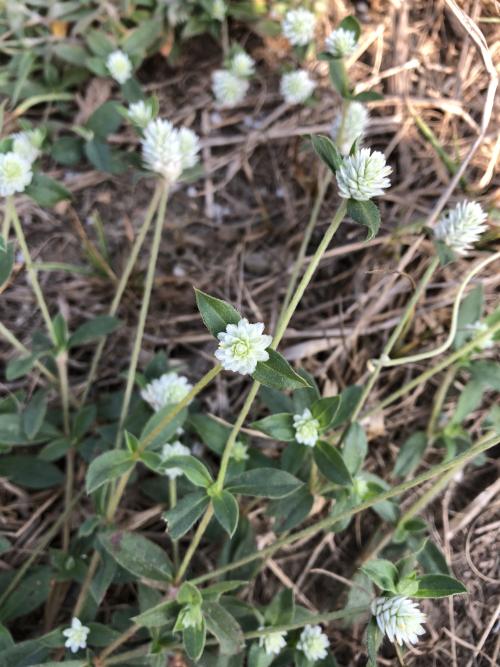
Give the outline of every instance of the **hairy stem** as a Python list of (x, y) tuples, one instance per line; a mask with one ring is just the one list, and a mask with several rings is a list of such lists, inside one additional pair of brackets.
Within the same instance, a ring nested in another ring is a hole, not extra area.
[[(169, 507), (171, 510), (176, 507), (177, 501), (177, 482), (175, 478), (169, 478)], [(177, 540), (172, 540), (173, 553), (173, 557), (175, 572), (177, 572), (179, 565), (179, 545)]]

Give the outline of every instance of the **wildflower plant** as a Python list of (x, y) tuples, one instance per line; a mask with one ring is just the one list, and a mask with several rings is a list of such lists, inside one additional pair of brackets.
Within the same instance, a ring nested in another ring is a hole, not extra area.
[[(377, 360), (373, 360), (359, 384), (345, 386), (338, 393), (322, 391), (308, 371), (291, 363), (280, 350), (286, 331), (335, 235), (345, 220), (366, 228), (368, 240), (377, 235), (382, 220), (376, 200), (390, 188), (393, 175), (383, 153), (360, 145), (366, 126), (365, 104), (375, 95), (357, 95), (347, 78), (345, 58), (352, 54), (360, 34), (359, 24), (350, 16), (328, 37), (325, 59), (343, 107), (333, 138), (321, 135), (305, 139), (313, 149), (336, 194), (337, 208), (305, 264), (299, 255), (277, 322), (266, 311), (257, 317), (243, 306), (237, 310), (228, 300), (195, 288), (193, 298), (208, 333), (204, 375), (159, 353), (146, 364), (142, 349), (169, 199), (180, 180), (200, 163), (200, 139), (191, 127), (178, 127), (160, 115), (158, 100), (139, 95), (133, 72), (156, 39), (135, 31), (115, 37), (89, 30), (85, 67), (118, 83), (126, 105), (107, 101), (79, 129), (79, 146), (89, 158), (115, 169), (136, 165), (135, 177), (149, 177), (154, 191), (121, 276), (112, 278), (117, 290), (108, 311), (74, 326), (45, 299), (13, 196), (23, 193), (45, 207), (72, 197), (66, 189), (39, 171), (46, 140), (43, 129), (23, 127), (0, 143), (0, 194), (6, 201), (0, 252), (1, 288), (11, 280), (16, 249), (20, 250), (43, 324), (28, 350), (0, 323), (1, 336), (21, 350), (6, 367), (6, 380), (20, 380), (33, 372), (34, 390), (5, 397), (0, 407), (0, 474), (23, 487), (27, 469), (34, 470), (36, 489), (63, 487), (64, 507), (43, 545), (55, 544), (47, 560), (37, 548), (20, 569), (1, 578), (0, 623), (10, 622), (45, 605), (56, 609), (49, 633), (16, 644), (5, 631), (2, 659), (9, 666), (32, 659), (43, 665), (61, 659), (72, 664), (127, 664), (132, 660), (155, 667), (180, 654), (180, 660), (204, 667), (228, 660), (252, 666), (335, 664), (335, 644), (331, 640), (330, 622), (355, 620), (366, 624), (365, 642), (370, 667), (375, 667), (381, 642), (391, 641), (399, 652), (423, 636), (432, 599), (467, 593), (451, 571), (418, 514), (446, 480), (499, 442), (497, 414), (492, 409), (484, 423), (484, 434), (477, 443), (468, 440), (464, 422), (496, 380), (487, 357), (500, 337), (499, 310), (485, 316), (481, 289), (475, 288), (461, 301), (463, 287), (479, 270), (476, 266), (461, 287), (450, 330), (450, 378), (459, 369), (470, 376), (454, 413), (443, 421), (438, 409), (426, 432), (416, 431), (400, 447), (393, 470), (381, 479), (366, 465), (370, 436), (362, 422), (364, 404), (385, 365), (404, 363), (404, 357), (391, 357), (395, 343), (403, 337), (419, 296), (440, 264), (435, 255)], [(318, 613), (301, 605), (293, 589), (283, 585), (266, 605), (250, 602), (245, 592), (263, 563), (280, 549), (326, 532), (341, 533), (356, 514), (371, 509), (385, 522), (385, 541), (376, 542), (357, 573), (368, 593), (360, 603), (355, 585), (344, 608), (328, 604)], [(121, 390), (107, 396), (95, 381), (106, 338), (120, 328), (119, 305), (135, 263), (152, 227), (136, 325), (124, 375), (112, 380)], [(436, 242), (455, 252), (469, 252), (486, 228), (486, 217), (479, 205), (468, 201), (443, 214), (434, 231)], [(237, 48), (213, 78), (216, 99), (229, 108), (240, 103), (256, 68), (252, 57)], [(218, 414), (215, 401), (205, 410), (206, 391), (216, 379), (240, 383), (244, 394), (236, 413)], [(292, 43), (301, 46), (313, 38), (315, 24), (308, 12), (291, 10), (282, 29)], [(126, 120), (138, 138), (138, 151), (128, 157), (112, 151), (106, 138)], [(137, 492), (153, 502), (133, 519), (121, 517), (124, 495)], [(302, 73), (286, 87), (290, 104), (307, 99), (315, 85)], [(233, 4), (209, 1), (195, 8), (223, 25)], [(192, 15), (171, 1), (162, 10), (176, 26), (190, 25)], [(102, 607), (103, 599), (126, 585), (127, 597), (115, 615)], [(417, 504), (402, 511), (398, 496), (429, 482)], [(257, 504), (260, 521), (266, 521), (271, 542), (262, 542), (250, 518)], [(164, 535), (157, 541), (143, 530), (143, 524), (161, 516)], [(415, 474), (429, 443), (440, 461)], [(84, 382), (72, 374), (88, 360), (90, 365)], [(15, 454), (20, 447), (37, 448), (38, 456)], [(436, 401), (439, 409), (447, 395), (446, 385)], [(78, 524), (71, 512), (83, 502)], [(496, 252), (478, 265), (498, 259)], [(320, 519), (311, 509), (320, 504)]]

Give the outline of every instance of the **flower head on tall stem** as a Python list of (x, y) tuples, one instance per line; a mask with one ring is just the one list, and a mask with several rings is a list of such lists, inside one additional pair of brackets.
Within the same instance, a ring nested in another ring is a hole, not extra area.
[(314, 36), (316, 21), (315, 17), (313, 13), (303, 8), (287, 11), (282, 25), (282, 29), (285, 36), (293, 46), (304, 46), (311, 42)]
[(151, 407), (154, 411), (158, 411), (169, 404), (174, 404), (178, 403), (185, 398), (192, 388), (186, 377), (171, 371), (151, 381), (146, 387), (141, 390), (141, 396)]
[(306, 625), (301, 634), (297, 645), (297, 649), (303, 652), (308, 661), (314, 662), (326, 658), (328, 652), (329, 642), (328, 638), (319, 625), (314, 626)]
[(12, 141), (12, 151), (32, 165), (40, 155), (41, 153), (41, 148), (44, 138), (44, 132), (38, 128), (17, 133), (11, 135)]
[(369, 119), (369, 113), (365, 106), (358, 102), (349, 102), (344, 112), (339, 112), (333, 122), (330, 133), (333, 139), (337, 142), (340, 140), (340, 144), (336, 143), (342, 155), (348, 155), (354, 142), (358, 139), (363, 138)]
[(129, 105), (128, 112), (128, 118), (133, 124), (143, 129), (147, 126), (149, 122), (153, 120), (153, 109), (151, 105), (146, 103), (143, 99)]
[(356, 46), (356, 36), (353, 31), (340, 27), (330, 33), (325, 42), (325, 48), (330, 54), (337, 58), (348, 56), (352, 54)]
[(454, 209), (449, 209), (442, 215), (435, 228), (434, 233), (437, 240), (441, 241), (457, 254), (463, 256), (467, 254), (479, 239), (481, 235), (487, 228), (487, 215), (482, 208), (477, 202), (471, 202), (466, 201), (458, 203)]
[(13, 151), (4, 154), (0, 154), (0, 195), (6, 197), (14, 194), (18, 192), (23, 192), (31, 182), (33, 175), (31, 167), (31, 163)]
[(225, 331), (218, 334), (219, 346), (215, 353), (216, 358), (220, 361), (224, 369), (243, 374), (252, 374), (255, 370), (258, 362), (266, 361), (270, 358), (267, 349), (272, 341), (272, 337), (263, 333), (264, 329), (264, 323), (256, 323), (250, 324), (247, 319), (243, 318), (236, 324), (228, 324)]
[(345, 157), (336, 174), (339, 195), (343, 198), (361, 201), (366, 201), (374, 197), (382, 195), (385, 189), (391, 186), (389, 175), (393, 169), (386, 164), (385, 156), (379, 151), (372, 152), (367, 148), (362, 148), (353, 155)]
[(287, 104), (299, 104), (305, 102), (311, 95), (315, 87), (315, 83), (310, 77), (308, 72), (304, 70), (297, 70), (284, 74), (282, 77), (280, 85), (280, 91)]
[(240, 78), (248, 78), (254, 75), (255, 71), (255, 61), (250, 55), (243, 51), (238, 51), (232, 58), (230, 64), (230, 72)]
[(142, 154), (144, 163), (147, 168), (163, 176), (168, 183), (174, 183), (182, 173), (183, 165), (183, 159), (179, 134), (170, 121), (158, 118), (149, 122), (145, 128), (142, 141)]
[(179, 136), (182, 164), (182, 169), (188, 169), (194, 167), (198, 161), (198, 155), (200, 148), (199, 138), (194, 131), (185, 127), (179, 128)]
[(380, 631), (387, 636), (390, 641), (401, 645), (404, 643), (408, 645), (415, 644), (418, 640), (419, 635), (423, 635), (425, 631), (422, 625), (426, 620), (426, 616), (420, 610), (417, 603), (404, 596), (396, 596), (394, 597), (381, 597), (377, 598), (372, 602), (371, 610), (376, 619)]
[(217, 70), (212, 73), (212, 89), (217, 102), (221, 106), (231, 108), (236, 106), (244, 99), (249, 87), (249, 83), (246, 79), (242, 78), (227, 70)]
[(133, 69), (132, 64), (128, 55), (120, 49), (118, 49), (109, 54), (106, 61), (107, 68), (112, 78), (120, 84), (123, 84), (131, 77)]

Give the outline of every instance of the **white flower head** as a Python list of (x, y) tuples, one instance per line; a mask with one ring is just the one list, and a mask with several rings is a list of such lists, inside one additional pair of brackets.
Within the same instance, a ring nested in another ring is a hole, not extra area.
[(248, 451), (248, 446), (238, 439), (234, 444), (231, 453), (231, 457), (237, 462), (242, 462), (248, 460), (249, 456)]
[(387, 635), (388, 639), (401, 645), (405, 643), (408, 645), (415, 644), (418, 640), (418, 636), (424, 634), (425, 631), (422, 625), (426, 620), (426, 616), (420, 610), (417, 603), (404, 596), (398, 596), (394, 597), (381, 597), (377, 598), (372, 602), (371, 610), (376, 619), (379, 628), (382, 633)]
[(62, 632), (63, 636), (67, 638), (65, 642), (65, 647), (69, 648), (72, 653), (76, 653), (81, 649), (85, 649), (87, 645), (87, 639), (90, 629), (82, 624), (78, 618), (74, 617), (71, 622), (71, 626)]
[(5, 197), (12, 195), (17, 192), (23, 192), (30, 183), (32, 179), (33, 175), (31, 168), (31, 163), (26, 160), (15, 152), (11, 151), (4, 154), (0, 154), (0, 195)]
[(314, 36), (316, 20), (313, 13), (300, 7), (299, 9), (291, 10), (286, 13), (282, 26), (283, 33), (292, 45), (297, 46), (304, 46), (313, 40)]
[(165, 0), (167, 7), (167, 18), (170, 25), (174, 27), (178, 25), (186, 22), (189, 18), (189, 11), (186, 5), (186, 0)]
[(306, 625), (301, 634), (297, 645), (297, 649), (303, 652), (308, 661), (313, 662), (324, 659), (328, 653), (329, 642), (328, 638), (319, 625), (314, 626)]
[[(468, 325), (466, 327), (471, 333), (473, 339), (478, 336), (488, 331), (488, 326), (485, 322), (477, 321), (476, 322)], [(496, 346), (492, 335), (485, 337), (481, 342), (478, 343), (478, 348), (483, 350), (487, 349), (491, 349)]]
[(330, 33), (325, 42), (325, 48), (330, 54), (337, 58), (348, 56), (355, 50), (356, 44), (356, 36), (354, 32), (340, 27)]
[(130, 104), (127, 114), (130, 121), (135, 125), (143, 129), (144, 129), (153, 118), (153, 110), (152, 106), (143, 100)]
[(220, 106), (232, 108), (238, 105), (244, 99), (249, 87), (249, 82), (245, 79), (239, 77), (227, 70), (217, 70), (212, 73), (212, 89), (217, 102)]
[(179, 133), (169, 121), (157, 118), (149, 122), (144, 131), (143, 139), (141, 140), (143, 161), (146, 167), (155, 172), (161, 175), (170, 183), (175, 182), (182, 172), (183, 167), (183, 163)]
[(215, 19), (221, 22), (224, 20), (226, 13), (227, 9), (224, 0), (213, 0), (211, 10), (211, 16)]
[(133, 69), (129, 56), (121, 50), (119, 49), (109, 54), (106, 61), (106, 65), (111, 77), (121, 84), (123, 84), (131, 77)]
[(315, 83), (310, 77), (308, 72), (304, 70), (298, 70), (284, 74), (281, 79), (280, 88), (281, 93), (287, 104), (299, 104), (305, 102), (311, 95), (315, 87)]
[(369, 117), (368, 111), (364, 105), (358, 102), (350, 102), (347, 107), (345, 113), (339, 112), (332, 124), (330, 132), (340, 151), (344, 155), (348, 155), (354, 142), (359, 138), (363, 138), (368, 123)]
[(244, 51), (238, 51), (232, 58), (230, 64), (230, 72), (236, 76), (242, 78), (248, 78), (254, 75), (255, 71), (255, 62), (253, 58)]
[(293, 418), (293, 423), (295, 430), (296, 441), (307, 446), (314, 447), (318, 439), (320, 425), (318, 420), (313, 417), (310, 409), (306, 408), (301, 414), (296, 414)]
[(179, 129), (178, 133), (180, 144), (182, 163), (182, 168), (186, 169), (194, 167), (198, 161), (198, 155), (200, 148), (199, 139), (195, 132), (188, 128), (183, 127)]
[(259, 641), (259, 646), (265, 650), (266, 655), (270, 656), (274, 656), (278, 655), (285, 646), (287, 642), (285, 638), (287, 634), (287, 631), (281, 632), (278, 631), (260, 636)]
[(443, 242), (450, 248), (459, 255), (465, 255), (471, 250), (473, 246), (479, 239), (481, 235), (487, 228), (487, 215), (477, 202), (471, 202), (465, 201), (457, 204), (454, 209), (448, 210), (441, 217), (436, 226), (434, 231), (436, 239)]
[(351, 198), (360, 201), (366, 201), (376, 196), (382, 195), (385, 188), (390, 187), (390, 180), (388, 176), (392, 172), (392, 168), (386, 164), (385, 156), (379, 151), (372, 152), (367, 148), (362, 148), (353, 155), (345, 157), (336, 175), (339, 193), (340, 197), (347, 199)]
[(266, 350), (272, 342), (272, 337), (263, 333), (264, 323), (256, 323), (250, 324), (247, 319), (243, 318), (236, 324), (228, 324), (225, 331), (218, 334), (219, 346), (215, 353), (216, 358), (220, 361), (224, 369), (243, 374), (252, 374), (255, 370), (258, 362), (269, 360), (269, 355)]
[(24, 131), (11, 135), (12, 141), (12, 151), (31, 164), (42, 154), (40, 149), (44, 138), (44, 134), (39, 128), (34, 130)]
[(150, 382), (145, 388), (141, 390), (141, 396), (151, 407), (154, 411), (158, 411), (169, 404), (174, 404), (178, 403), (185, 398), (192, 388), (186, 377), (178, 374), (172, 371), (164, 374)]
[[(161, 456), (163, 462), (167, 461), (170, 458), (177, 456), (187, 456), (191, 453), (189, 449), (179, 441), (175, 441), (174, 443), (163, 445)], [(165, 468), (165, 475), (171, 479), (174, 479), (182, 475), (183, 471), (177, 467)]]

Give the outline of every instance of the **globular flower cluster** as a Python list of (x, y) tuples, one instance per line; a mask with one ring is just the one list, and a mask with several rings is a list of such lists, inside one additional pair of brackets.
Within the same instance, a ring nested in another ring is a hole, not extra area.
[(197, 135), (191, 130), (187, 128), (176, 129), (170, 121), (163, 119), (154, 119), (147, 124), (144, 130), (142, 141), (142, 154), (144, 163), (147, 168), (159, 174), (170, 184), (176, 181), (184, 170), (193, 167), (198, 160), (199, 142)]
[(374, 197), (382, 195), (385, 189), (391, 186), (389, 176), (393, 169), (386, 164), (385, 156), (379, 151), (372, 152), (367, 148), (362, 148), (353, 155), (345, 157), (336, 174), (339, 194), (342, 198), (366, 201)]
[[(489, 330), (488, 326), (485, 322), (477, 321), (465, 327), (471, 332), (473, 338), (477, 337), (485, 333)], [(486, 337), (480, 342), (478, 344), (478, 349), (482, 350), (491, 349), (496, 346), (492, 335)]]
[(404, 596), (396, 596), (394, 597), (381, 597), (377, 598), (372, 602), (371, 610), (376, 619), (377, 624), (381, 632), (386, 635), (391, 642), (395, 642), (400, 645), (404, 643), (408, 645), (415, 644), (418, 640), (418, 636), (423, 634), (425, 631), (422, 625), (426, 620), (426, 616), (420, 610), (417, 603)]
[(358, 102), (350, 102), (344, 113), (340, 112), (336, 117), (332, 125), (330, 132), (340, 151), (344, 155), (348, 155), (355, 141), (360, 138), (363, 138), (369, 119), (369, 113), (365, 106)]
[(471, 250), (473, 246), (479, 239), (481, 235), (487, 228), (487, 215), (477, 202), (471, 202), (465, 201), (460, 203), (453, 209), (446, 211), (439, 220), (434, 231), (436, 239), (443, 242), (452, 250), (459, 255), (464, 256)]
[(298, 70), (284, 74), (281, 79), (280, 88), (281, 93), (288, 105), (304, 103), (311, 95), (315, 87), (315, 83), (310, 77), (309, 73), (304, 70)]
[(112, 78), (120, 84), (124, 84), (132, 75), (133, 67), (130, 58), (126, 53), (119, 49), (109, 54), (106, 61), (107, 68)]
[(313, 13), (303, 8), (288, 11), (284, 19), (282, 26), (283, 33), (292, 45), (297, 46), (304, 46), (311, 42), (314, 36), (316, 20)]
[(12, 151), (31, 164), (36, 161), (41, 154), (41, 148), (45, 134), (40, 129), (34, 129), (16, 133), (11, 135), (12, 143)]
[(140, 100), (129, 105), (127, 114), (130, 121), (135, 125), (142, 129), (144, 129), (153, 118), (153, 108), (143, 100)]
[(70, 649), (71, 653), (76, 653), (81, 649), (85, 649), (87, 645), (87, 638), (90, 632), (89, 628), (83, 625), (79, 619), (75, 617), (72, 619), (71, 626), (61, 632), (65, 638), (66, 636), (65, 647)]
[(240, 78), (249, 78), (255, 74), (255, 61), (250, 55), (243, 51), (239, 51), (231, 58), (230, 65), (230, 69), (231, 73)]
[(354, 32), (341, 27), (332, 31), (325, 41), (325, 47), (328, 52), (336, 58), (345, 57), (352, 54), (356, 46), (356, 36)]
[(293, 423), (295, 431), (295, 437), (298, 442), (307, 446), (314, 447), (318, 439), (320, 425), (318, 420), (313, 417), (310, 409), (306, 408), (301, 414), (296, 414), (293, 418)]
[(44, 134), (40, 129), (35, 129), (12, 134), (10, 137), (12, 144), (11, 150), (0, 155), (0, 196), (9, 196), (19, 192), (23, 192), (27, 186), (31, 183), (33, 176), (32, 166), (41, 153), (41, 148), (44, 138)]
[(211, 16), (215, 19), (221, 22), (223, 21), (226, 15), (227, 9), (226, 5), (224, 0), (213, 0), (211, 10)]
[(328, 654), (329, 641), (328, 638), (319, 625), (314, 626), (306, 625), (301, 634), (297, 645), (297, 649), (303, 652), (307, 660), (314, 662), (326, 658)]
[(237, 462), (242, 462), (248, 460), (249, 456), (248, 451), (248, 446), (241, 441), (237, 440), (234, 444), (232, 449), (231, 456), (232, 459)]
[[(181, 456), (186, 456), (190, 454), (190, 450), (179, 441), (175, 441), (175, 442), (163, 445), (161, 456), (163, 462), (165, 462), (172, 457)], [(165, 468), (165, 475), (171, 479), (175, 479), (183, 474), (183, 471), (177, 467)]]
[(259, 646), (264, 649), (266, 655), (270, 656), (274, 656), (278, 655), (285, 646), (287, 642), (285, 638), (287, 633), (278, 631), (260, 636), (259, 641)]
[(150, 406), (154, 411), (158, 411), (169, 404), (176, 404), (186, 397), (192, 388), (187, 378), (172, 371), (164, 374), (150, 382), (145, 388), (141, 390), (141, 396)]
[(220, 69), (212, 73), (212, 89), (217, 102), (222, 107), (232, 108), (240, 104), (247, 92), (249, 87), (249, 83), (248, 79), (255, 73), (255, 62), (248, 54), (239, 49), (232, 57), (229, 64), (229, 69)]
[(225, 331), (218, 334), (219, 346), (215, 353), (216, 357), (220, 362), (224, 369), (243, 374), (252, 374), (255, 370), (258, 362), (268, 361), (269, 357), (267, 350), (273, 340), (271, 336), (263, 334), (264, 328), (264, 323), (251, 323), (244, 317), (236, 324), (228, 324)]

